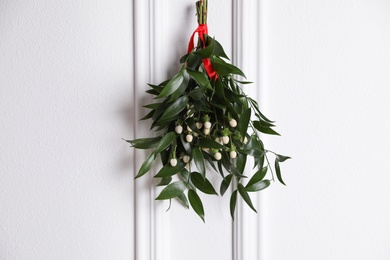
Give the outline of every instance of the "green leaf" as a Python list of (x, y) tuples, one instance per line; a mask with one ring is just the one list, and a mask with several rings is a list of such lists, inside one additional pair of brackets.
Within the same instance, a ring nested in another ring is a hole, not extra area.
[(203, 205), (201, 200), (195, 191), (191, 189), (189, 189), (188, 192), (188, 198), (191, 206), (194, 210), (199, 216), (203, 221), (204, 222), (205, 222), (204, 215), (204, 210)]
[(165, 186), (169, 184), (172, 180), (172, 177), (164, 177), (166, 178), (162, 178), (161, 181), (155, 186)]
[(135, 178), (138, 178), (142, 176), (148, 172), (151, 168), (155, 158), (154, 153), (151, 153), (144, 162), (140, 168), (137, 175), (136, 174)]
[(203, 133), (196, 127), (196, 123), (193, 117), (189, 117), (186, 121), (185, 119), (185, 122), (187, 125), (188, 126), (193, 130), (191, 131), (198, 133), (199, 135), (203, 135)]
[(222, 197), (230, 185), (233, 175), (231, 174), (228, 175), (223, 179), (221, 183), (220, 190), (221, 195)]
[(184, 193), (180, 194), (177, 198), (182, 204), (182, 205), (188, 209), (189, 207), (189, 203), (185, 194)]
[(168, 104), (166, 99), (158, 108), (153, 111), (155, 111), (152, 117), (153, 120), (155, 121), (161, 117), (161, 116), (164, 112), (170, 105), (169, 102)]
[(236, 165), (237, 171), (241, 174), (243, 174), (245, 169), (247, 159), (247, 155), (246, 154), (238, 153)]
[(181, 171), (185, 168), (186, 164), (180, 160), (178, 160), (178, 162), (176, 166), (174, 167), (169, 164), (164, 165), (160, 170), (154, 177), (168, 177), (172, 176)]
[(169, 164), (168, 163), (170, 159), (170, 155), (171, 157), (169, 150), (164, 150), (160, 152), (160, 157), (162, 164), (163, 165)]
[(208, 37), (207, 44), (208, 42), (208, 46), (197, 51), (196, 51), (192, 53), (199, 56), (203, 59), (211, 57), (212, 53), (213, 54), (215, 43), (214, 39), (213, 39), (210, 37)]
[(185, 63), (187, 60), (189, 56), (189, 54), (186, 54), (180, 58), (180, 63)]
[(291, 157), (278, 154), (274, 154), (276, 155), (276, 159), (280, 162), (283, 162), (287, 160), (287, 159), (291, 159)]
[(231, 102), (226, 101), (226, 105), (229, 112), (231, 113), (234, 118), (238, 118), (239, 116), (236, 109), (232, 104)]
[(163, 89), (159, 95), (158, 94), (157, 98), (161, 98), (166, 97), (170, 95), (176, 91), (181, 85), (184, 80), (184, 73), (183, 75), (184, 70), (180, 70), (180, 72), (173, 77), (171, 79)]
[(265, 180), (261, 181), (245, 187), (245, 191), (250, 192), (256, 192), (264, 189), (270, 186), (271, 182), (268, 180)]
[(200, 88), (197, 88), (193, 90), (188, 93), (188, 96), (195, 100), (201, 100), (205, 92), (205, 90), (204, 90), (199, 87)]
[(140, 119), (140, 121), (152, 118), (152, 117), (155, 112), (155, 110), (150, 111), (147, 115), (146, 115)]
[[(226, 98), (224, 93), (225, 89), (224, 85), (221, 79), (222, 78), (218, 78), (215, 82), (215, 98), (218, 103), (225, 103)], [(226, 107), (225, 104), (224, 107)]]
[(182, 194), (186, 187), (185, 183), (181, 181), (179, 181), (170, 184), (162, 190), (158, 197), (157, 196), (156, 200), (162, 200), (171, 199), (177, 197), (181, 194)]
[(203, 90), (208, 89), (212, 89), (210, 82), (208, 78), (205, 73), (200, 72), (198, 71), (187, 69), (188, 74), (194, 79)]
[(200, 147), (204, 148), (219, 149), (226, 149), (226, 147), (215, 141), (207, 138), (199, 138), (197, 145)]
[(180, 176), (182, 180), (186, 183), (188, 183), (190, 178), (190, 172), (185, 168), (180, 172)]
[(242, 173), (237, 170), (235, 166), (231, 165), (231, 171), (233, 174), (234, 175), (240, 178), (246, 178), (248, 177), (242, 174)]
[(264, 146), (261, 140), (254, 134), (252, 134), (252, 137), (250, 139), (250, 144), (252, 148), (252, 149), (256, 149), (264, 152)]
[(241, 76), (245, 78), (246, 78), (245, 74), (238, 68), (235, 66), (231, 64), (229, 64), (222, 60), (223, 59), (214, 58), (213, 66), (218, 75), (223, 76), (229, 76), (232, 74), (240, 75)]
[(255, 208), (252, 203), (252, 202), (248, 194), (245, 190), (244, 186), (240, 183), (238, 185), (238, 190), (241, 196), (250, 208), (257, 213), (257, 212)]
[(264, 151), (253, 148), (249, 149), (238, 149), (240, 153), (241, 153), (255, 157), (255, 158), (260, 157), (264, 155)]
[(263, 155), (259, 157), (255, 157), (254, 160), (254, 164), (253, 169), (257, 167), (257, 166), (261, 167), (258, 169), (261, 169), (263, 167), (264, 163), (264, 153)]
[(180, 139), (183, 146), (183, 147), (188, 155), (191, 155), (192, 153), (192, 145), (185, 140), (185, 134), (183, 133), (181, 134), (180, 135)]
[(219, 172), (222, 177), (224, 178), (225, 177), (224, 174), (222, 165), (223, 165), (221, 160), (220, 159), (217, 163)]
[(160, 94), (158, 91), (151, 89), (149, 90), (144, 91), (149, 94), (154, 95), (156, 96)]
[(152, 138), (141, 138), (133, 140), (124, 140), (129, 143), (130, 143), (132, 147), (139, 149), (147, 149), (152, 148), (157, 146), (161, 139), (161, 137), (154, 137)]
[(228, 88), (224, 88), (225, 96), (227, 99), (229, 101), (233, 103), (233, 102), (238, 104), (242, 105), (242, 102), (240, 98), (243, 96), (234, 92)]
[(227, 153), (226, 151), (222, 151), (221, 153), (222, 155), (222, 159), (220, 160), (225, 169), (229, 172), (231, 171), (231, 165), (232, 167), (230, 157)]
[(234, 81), (239, 83), (242, 84), (253, 84), (253, 82), (246, 81), (242, 81), (234, 79), (233, 78)]
[(234, 218), (234, 214), (236, 206), (237, 200), (237, 190), (235, 190), (232, 194), (230, 200), (230, 213), (233, 220)]
[(249, 103), (247, 97), (240, 97), (240, 100), (244, 110), (248, 109), (250, 108)]
[(199, 56), (195, 55), (192, 53), (190, 53), (187, 59), (187, 67), (190, 69), (194, 70), (198, 68), (202, 62), (202, 60)]
[(265, 167), (261, 169), (254, 174), (247, 184), (246, 187), (248, 187), (263, 180), (266, 175), (268, 167)]
[(217, 172), (218, 172), (218, 170), (214, 163), (214, 159), (215, 160), (213, 156), (208, 153), (204, 151), (202, 151), (203, 156), (206, 161), (207, 159), (207, 161), (212, 168)]
[(194, 147), (192, 152), (193, 158), (194, 161), (196, 166), (200, 172), (203, 177), (204, 178), (205, 178), (206, 172), (205, 168), (204, 159), (201, 150), (200, 151), (199, 147)]
[(169, 80), (166, 81), (157, 86), (152, 84), (146, 84), (151, 87), (151, 89), (158, 93), (162, 93), (161, 92), (163, 89), (163, 85), (164, 87)]
[(151, 103), (153, 104), (149, 104), (142, 107), (144, 107), (150, 109), (155, 109), (153, 110), (158, 109), (158, 107), (163, 103)]
[(269, 127), (268, 127), (261, 125), (259, 121), (254, 121), (253, 124), (254, 127), (259, 131), (266, 134), (275, 135), (281, 135), (275, 131)]
[(173, 92), (171, 96), (170, 101), (173, 101), (180, 97), (184, 93), (188, 86), (189, 82), (189, 77), (188, 73), (184, 70), (183, 69), (183, 74), (184, 78), (180, 86)]
[(275, 160), (275, 167), (276, 175), (280, 183), (283, 183), (281, 184), (286, 185), (283, 180), (281, 174), (281, 172), (279, 162), (278, 160)]
[(188, 98), (187, 96), (183, 96), (177, 99), (171, 104), (168, 107), (162, 115), (160, 119), (157, 121), (161, 122), (165, 120), (170, 119), (173, 117), (177, 116), (186, 106), (188, 103)]
[(214, 54), (217, 56), (225, 58), (229, 60), (229, 59), (224, 50), (222, 46), (218, 41), (214, 40), (215, 44), (214, 50)]
[(165, 135), (164, 136), (159, 142), (154, 152), (155, 155), (159, 154), (160, 152), (164, 150), (171, 145), (176, 138), (176, 133), (174, 132), (170, 132)]
[(209, 109), (209, 104), (205, 101), (207, 100), (202, 99), (198, 101), (195, 101), (194, 99), (193, 105), (194, 103), (194, 107), (196, 107), (197, 111), (200, 112), (204, 112), (209, 113), (213, 112), (213, 111)]
[(214, 195), (218, 195), (214, 188), (208, 179), (204, 179), (200, 173), (196, 172), (192, 172), (191, 175), (191, 180), (195, 187), (204, 193)]
[(263, 120), (268, 122), (270, 123), (274, 123), (274, 121), (270, 120), (262, 114), (260, 110), (259, 109), (258, 103), (254, 100), (251, 98), (249, 98), (249, 102), (250, 101), (252, 105)]
[(260, 117), (260, 124), (264, 127), (274, 127), (276, 126), (272, 123), (266, 121), (262, 119), (261, 120), (261, 116), (256, 114), (257, 117)]
[(245, 137), (246, 135), (250, 120), (251, 116), (251, 109), (246, 109), (248, 110), (245, 110), (239, 119), (238, 126), (239, 131), (242, 137)]

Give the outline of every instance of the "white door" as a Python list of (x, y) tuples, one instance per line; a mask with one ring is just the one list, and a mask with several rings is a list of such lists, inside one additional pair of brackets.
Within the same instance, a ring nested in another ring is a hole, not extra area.
[(19, 2), (3, 1), (0, 7), (0, 259), (122, 259), (155, 260), (203, 259), (207, 260), (310, 259), (389, 259), (390, 225), (387, 157), (390, 140), (387, 135), (390, 129), (388, 114), (390, 51), (390, 5), (385, 1), (329, 1), (209, 0), (209, 33), (221, 42), (234, 63), (242, 68), (254, 85), (246, 87), (245, 91), (259, 101), (264, 112), (276, 121), (281, 137), (264, 137), (267, 148), (293, 156), (282, 168), (287, 187), (275, 183), (258, 197), (252, 196), (260, 213), (256, 214), (240, 203), (237, 220), (232, 222), (229, 213), (229, 197), (205, 198), (206, 225), (191, 211), (184, 209), (176, 202), (167, 213), (168, 203), (153, 200), (157, 193), (152, 178), (145, 177), (134, 182), (133, 177), (146, 155), (141, 151), (133, 152), (121, 138), (128, 139), (150, 135), (148, 122), (137, 122), (145, 111), (140, 107), (151, 101), (145, 93), (148, 83), (158, 83), (175, 73), (179, 67), (178, 59), (185, 53), (190, 35), (197, 26), (193, 0), (170, 0), (98, 1), (86, 0), (79, 2), (41, 1)]

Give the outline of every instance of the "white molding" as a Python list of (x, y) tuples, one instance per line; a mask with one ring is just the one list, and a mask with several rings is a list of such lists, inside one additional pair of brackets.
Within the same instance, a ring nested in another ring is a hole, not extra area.
[[(134, 0), (134, 21), (133, 19), (134, 33), (134, 93), (135, 133), (135, 138), (139, 138), (144, 126), (138, 123), (142, 113), (141, 105), (139, 101), (141, 94), (144, 90), (141, 86), (150, 80), (151, 76), (150, 67), (150, 61), (151, 57), (150, 52), (150, 1), (140, 0)], [(154, 253), (153, 246), (153, 231), (152, 227), (153, 213), (153, 209), (151, 206), (152, 194), (151, 188), (152, 179), (146, 176), (136, 180), (134, 192), (135, 216), (134, 230), (135, 242), (135, 259), (140, 259), (151, 260)], [(145, 155), (143, 151), (135, 151), (134, 162), (134, 172), (136, 173), (141, 165)], [(144, 72), (149, 70), (149, 74)]]
[[(160, 18), (164, 13), (167, 5), (160, 1), (150, 0), (134, 0), (133, 3), (134, 50), (133, 48), (134, 58), (134, 100), (135, 125), (134, 130), (135, 134), (135, 138), (145, 137), (145, 133), (150, 132), (148, 124), (138, 121), (144, 116), (146, 111), (141, 108), (145, 103), (147, 98), (145, 92), (148, 88), (147, 83), (155, 81), (156, 75), (156, 69), (155, 65), (156, 55), (156, 42), (160, 42), (159, 41), (165, 31), (161, 29), (164, 24)], [(135, 213), (134, 233), (135, 243), (135, 259), (150, 260), (160, 260), (169, 259), (169, 246), (165, 246), (169, 241), (169, 236), (167, 236), (168, 223), (168, 218), (163, 207), (167, 207), (167, 202), (155, 202), (156, 190), (152, 174), (147, 174), (135, 181), (134, 195)], [(144, 151), (136, 151), (134, 158), (134, 170), (136, 173), (147, 155)]]
[[(259, 43), (261, 33), (259, 24), (260, 18), (260, 3), (256, 0), (233, 0), (234, 9), (233, 20), (233, 62), (245, 72), (249, 80), (255, 83), (249, 88), (245, 89), (245, 92), (259, 101), (260, 68)], [(238, 201), (235, 222), (233, 231), (234, 235), (233, 242), (233, 260), (259, 260), (262, 248), (260, 246), (260, 221), (262, 214), (259, 205), (259, 193), (250, 194), (254, 205), (257, 205), (257, 214), (250, 209), (241, 198)]]

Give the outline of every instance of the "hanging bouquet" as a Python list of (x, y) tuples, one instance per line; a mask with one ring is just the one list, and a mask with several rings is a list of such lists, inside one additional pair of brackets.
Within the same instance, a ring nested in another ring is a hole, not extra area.
[[(204, 220), (204, 208), (198, 193), (202, 192), (211, 195), (218, 195), (217, 191), (208, 178), (209, 169), (221, 174), (221, 183), (219, 187), (219, 194), (223, 195), (232, 184), (233, 190), (230, 200), (230, 213), (233, 218), (238, 194), (242, 197), (251, 209), (256, 210), (248, 193), (262, 190), (268, 187), (274, 179), (274, 173), (279, 181), (284, 184), (281, 174), (280, 163), (290, 158), (265, 149), (259, 134), (280, 135), (273, 129), (274, 123), (262, 114), (256, 101), (245, 94), (240, 86), (251, 82), (237, 80), (237, 76), (245, 77), (244, 73), (238, 68), (228, 62), (228, 58), (220, 43), (208, 35), (207, 26), (207, 0), (196, 2), (198, 22), (199, 26), (191, 36), (187, 54), (180, 59), (182, 66), (178, 73), (171, 78), (157, 85), (149, 84), (150, 88), (147, 93), (154, 96), (155, 102), (144, 106), (151, 111), (140, 120), (152, 119), (151, 129), (158, 131), (158, 136), (131, 140), (126, 140), (136, 149), (152, 149), (152, 151), (143, 163), (136, 176), (137, 179), (150, 171), (157, 158), (161, 159), (162, 167), (154, 177), (160, 179), (158, 186), (165, 186), (156, 199), (161, 200), (170, 200), (176, 198), (188, 209), (190, 204), (194, 211)], [(245, 171), (246, 162), (248, 157), (253, 157), (255, 173), (248, 178)], [(268, 157), (270, 153), (274, 155), (275, 160), (272, 168)], [(194, 37), (198, 33), (198, 45), (194, 47)], [(271, 177), (265, 178), (269, 170)]]

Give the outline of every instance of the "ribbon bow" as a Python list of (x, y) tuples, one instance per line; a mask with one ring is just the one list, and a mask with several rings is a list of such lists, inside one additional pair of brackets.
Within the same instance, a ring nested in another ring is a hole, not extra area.
[[(207, 24), (199, 24), (198, 28), (194, 31), (190, 39), (188, 46), (188, 53), (190, 53), (194, 48), (194, 37), (197, 32), (198, 34), (198, 35), (200, 39), (203, 43), (204, 48), (206, 43), (205, 41), (204, 34), (208, 34), (208, 29)], [(211, 62), (209, 58), (206, 58), (202, 60), (205, 69), (207, 73), (210, 78), (215, 80), (219, 77), (218, 76), (216, 72), (212, 66)]]

